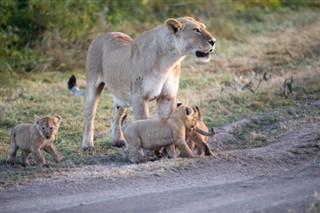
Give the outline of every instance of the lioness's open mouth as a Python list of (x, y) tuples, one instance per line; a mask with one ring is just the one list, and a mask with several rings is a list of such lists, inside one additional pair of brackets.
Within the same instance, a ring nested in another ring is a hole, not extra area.
[(212, 52), (212, 50), (210, 50), (210, 51), (205, 53), (206, 52), (196, 51), (195, 53), (198, 58), (208, 58), (210, 54), (210, 52)]

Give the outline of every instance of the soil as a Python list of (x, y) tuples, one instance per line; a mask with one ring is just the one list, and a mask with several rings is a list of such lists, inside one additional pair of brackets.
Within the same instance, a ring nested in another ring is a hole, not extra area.
[[(129, 164), (120, 161), (106, 164), (85, 166), (71, 171), (54, 175), (48, 178), (40, 178), (19, 186), (1, 189), (1, 212), (134, 212), (307, 212), (305, 211), (320, 212), (319, 204), (320, 180), (320, 120), (314, 120), (288, 129), (271, 140), (268, 146), (250, 149), (215, 151), (214, 157), (203, 157), (195, 159), (187, 159), (165, 160), (140, 164)], [(215, 137), (220, 138), (231, 128), (222, 128)], [(211, 138), (209, 142), (213, 146), (215, 139)]]

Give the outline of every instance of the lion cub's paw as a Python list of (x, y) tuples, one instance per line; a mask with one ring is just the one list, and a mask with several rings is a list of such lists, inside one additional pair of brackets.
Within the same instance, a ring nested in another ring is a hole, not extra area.
[(12, 166), (15, 164), (15, 160), (11, 158), (10, 158), (6, 160), (6, 163)]

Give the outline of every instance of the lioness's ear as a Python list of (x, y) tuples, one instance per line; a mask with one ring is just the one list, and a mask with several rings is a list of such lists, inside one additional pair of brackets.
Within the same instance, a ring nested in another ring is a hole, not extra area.
[(168, 29), (174, 33), (175, 33), (183, 28), (183, 26), (178, 20), (174, 19), (170, 18), (172, 19), (168, 19), (166, 22), (166, 26), (167, 24)]
[(186, 115), (188, 116), (192, 113), (192, 109), (190, 107), (186, 107), (185, 110)]
[(35, 115), (34, 114), (34, 119), (36, 124), (39, 124), (41, 122), (41, 118), (39, 116)]
[(57, 116), (54, 116), (54, 120), (56, 123), (60, 123), (61, 121), (61, 117), (59, 115), (55, 115)]

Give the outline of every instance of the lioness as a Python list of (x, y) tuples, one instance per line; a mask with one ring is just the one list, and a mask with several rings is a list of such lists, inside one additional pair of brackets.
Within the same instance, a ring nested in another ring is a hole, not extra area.
[(93, 140), (94, 128), (94, 120), (97, 107), (102, 90), (106, 86), (112, 94), (114, 106), (112, 120), (112, 145), (120, 147), (124, 145), (124, 138), (119, 135), (115, 123), (115, 115), (117, 112), (117, 107), (125, 108), (132, 107), (135, 119), (143, 119), (148, 118), (148, 101), (157, 100), (157, 115), (162, 118), (168, 117), (175, 107), (176, 97), (179, 85), (180, 67), (181, 61), (188, 55), (193, 55), (205, 61), (210, 61), (210, 54), (214, 49), (216, 40), (206, 29), (205, 25), (197, 21), (190, 17), (183, 17), (175, 19), (169, 18), (165, 23), (143, 33), (133, 40), (128, 35), (118, 32), (114, 32), (106, 33), (96, 38), (91, 44), (87, 53), (86, 72), (86, 86), (84, 106), (84, 129), (82, 147), (87, 150), (92, 150), (94, 146)]
[(22, 166), (30, 166), (28, 159), (29, 154), (32, 153), (39, 167), (43, 166), (47, 166), (45, 159), (42, 155), (40, 150), (42, 149), (49, 154), (54, 158), (55, 162), (60, 162), (62, 159), (57, 151), (55, 146), (53, 143), (55, 135), (58, 130), (61, 120), (61, 116), (53, 116), (55, 117), (46, 116), (41, 118), (35, 115), (35, 123), (31, 124), (29, 123), (23, 123), (15, 126), (12, 130), (10, 136), (10, 148), (7, 163), (13, 165), (15, 161), (16, 154), (19, 148), (21, 150)]

